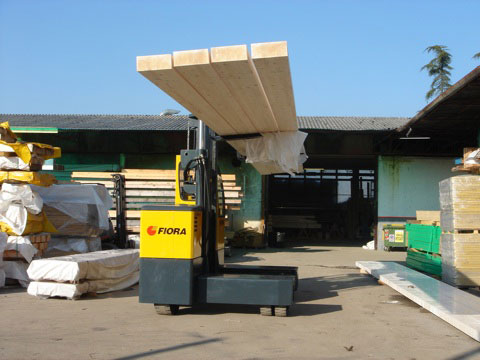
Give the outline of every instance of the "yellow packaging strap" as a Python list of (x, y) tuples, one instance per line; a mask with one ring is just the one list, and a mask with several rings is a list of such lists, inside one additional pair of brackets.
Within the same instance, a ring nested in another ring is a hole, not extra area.
[(31, 164), (30, 163), (32, 157), (33, 149), (36, 147), (43, 149), (49, 149), (50, 154), (41, 155), (42, 158), (46, 160), (48, 159), (61, 157), (61, 148), (57, 147), (54, 147), (50, 145), (38, 143), (24, 143), (20, 142), (12, 143), (8, 143), (0, 140), (0, 144), (11, 147), (16, 154), (21, 160), (27, 164)]
[(25, 228), (21, 234), (15, 233), (11, 227), (7, 224), (3, 222), (0, 222), (0, 231), (7, 233), (8, 235), (12, 235), (19, 236), (39, 233), (44, 232), (53, 233), (57, 232), (56, 228), (53, 225), (48, 219), (43, 210), (41, 213), (36, 215), (29, 213), (27, 215), (27, 222)]
[(11, 138), (16, 140), (17, 138), (15, 134), (11, 131), (8, 121), (6, 122), (0, 123), (0, 129), (4, 129), (0, 131), (2, 131), (3, 132)]
[(56, 178), (50, 174), (45, 174), (36, 172), (26, 171), (0, 171), (0, 183), (6, 182), (13, 183), (26, 183), (41, 186), (47, 187), (57, 182)]

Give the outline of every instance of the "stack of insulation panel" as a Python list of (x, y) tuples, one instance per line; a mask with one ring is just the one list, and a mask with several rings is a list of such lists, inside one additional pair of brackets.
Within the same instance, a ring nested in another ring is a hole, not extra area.
[(470, 175), (452, 177), (441, 181), (439, 185), (440, 193), (441, 219), (442, 234), (441, 238), (442, 260), (442, 280), (454, 286), (480, 286), (480, 176)]
[(139, 250), (134, 249), (126, 250), (109, 250), (44, 259), (33, 260), (28, 269), (28, 274), (31, 280), (27, 290), (30, 295), (41, 297), (63, 297), (71, 299), (75, 299), (86, 293), (100, 293), (125, 289), (137, 283), (139, 279)]

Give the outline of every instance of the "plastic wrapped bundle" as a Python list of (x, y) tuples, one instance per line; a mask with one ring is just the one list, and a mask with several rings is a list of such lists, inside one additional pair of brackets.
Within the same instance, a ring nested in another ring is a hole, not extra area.
[(2, 122), (4, 123), (0, 123), (0, 140), (7, 143), (14, 143), (18, 140), (16, 136), (11, 130), (8, 122)]
[(56, 229), (56, 235), (81, 236), (97, 236), (104, 232), (109, 230), (110, 225), (109, 221), (108, 210), (113, 206), (113, 202), (106, 188), (100, 185), (88, 185), (68, 184), (66, 185), (53, 185), (46, 188), (44, 187), (32, 186), (33, 190), (38, 193), (43, 200), (44, 204), (44, 209), (48, 219)]
[(442, 280), (454, 286), (480, 286), (480, 234), (441, 234), (442, 254)]
[(442, 230), (445, 232), (451, 232), (457, 229), (480, 229), (480, 176), (465, 175), (452, 177), (444, 180), (439, 183), (440, 196), (441, 218)]
[(36, 192), (32, 191), (29, 185), (13, 184), (4, 183), (1, 187), (0, 194), (0, 231), (6, 232), (10, 235), (23, 235), (44, 232), (54, 232), (55, 228), (50, 224), (43, 211), (43, 202)]
[(5, 284), (5, 274), (3, 262), (3, 254), (5, 247), (6, 249), (8, 235), (5, 233), (0, 232), (0, 288), (4, 286)]

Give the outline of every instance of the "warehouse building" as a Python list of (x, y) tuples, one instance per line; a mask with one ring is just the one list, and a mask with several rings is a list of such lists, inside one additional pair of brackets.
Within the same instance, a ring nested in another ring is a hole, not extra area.
[[(285, 174), (262, 176), (248, 164), (226, 143), (219, 144), (219, 164), (221, 172), (235, 174), (237, 183), (242, 188), (243, 196), (238, 207), (230, 213), (232, 231), (246, 226), (265, 227), (270, 243), (275, 242), (284, 232), (292, 239), (328, 242), (353, 241), (359, 244), (369, 240), (376, 233), (379, 248), (383, 248), (381, 231), (384, 224), (401, 223), (414, 218), (416, 210), (438, 210), (438, 182), (453, 175), (451, 171), (456, 159), (462, 156), (463, 148), (478, 145), (480, 105), (480, 66), (427, 106), (413, 118), (373, 117), (297, 117), (299, 129), (308, 133), (305, 146), (308, 157), (303, 173), (291, 175)], [(40, 115), (0, 114), (0, 121), (9, 121), (14, 130), (25, 140), (49, 143), (62, 148), (63, 154), (55, 163), (63, 169), (53, 171), (60, 180), (68, 180), (72, 171), (119, 171), (123, 169), (175, 169), (175, 154), (187, 146), (187, 130), (196, 124), (186, 116), (96, 115)]]

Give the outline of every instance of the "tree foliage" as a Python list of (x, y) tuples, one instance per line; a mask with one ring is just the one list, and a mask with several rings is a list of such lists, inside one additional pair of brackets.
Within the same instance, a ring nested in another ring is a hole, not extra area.
[[(434, 96), (442, 93), (451, 86), (450, 81), (450, 70), (454, 69), (450, 66), (451, 60), (451, 55), (448, 51), (448, 47), (441, 45), (434, 45), (426, 48), (425, 51), (429, 53), (434, 53), (435, 57), (427, 64), (422, 67), (421, 70), (426, 70), (429, 76), (433, 77), (430, 90), (426, 93), (426, 100), (428, 100)], [(480, 58), (480, 53), (478, 54)]]
[(472, 57), (475, 59), (480, 59), (480, 52), (476, 54)]

